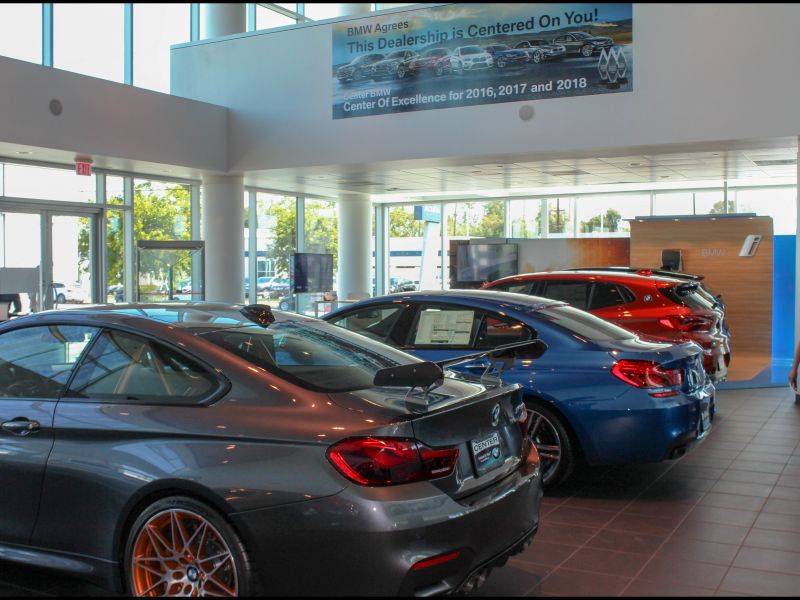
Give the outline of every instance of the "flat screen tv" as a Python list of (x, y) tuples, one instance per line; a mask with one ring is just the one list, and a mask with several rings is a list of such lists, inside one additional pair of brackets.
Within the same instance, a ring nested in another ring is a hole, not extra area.
[(518, 248), (516, 244), (462, 244), (457, 247), (456, 280), (463, 283), (493, 281), (503, 277), (518, 274)]
[(297, 293), (327, 292), (333, 290), (333, 254), (307, 253), (295, 253), (290, 264), (290, 277), (292, 284), (292, 292)]

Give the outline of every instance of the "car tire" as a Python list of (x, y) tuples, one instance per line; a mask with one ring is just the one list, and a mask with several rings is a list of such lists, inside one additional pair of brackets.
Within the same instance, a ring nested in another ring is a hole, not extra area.
[(435, 76), (440, 77), (444, 74), (444, 68), (441, 62), (436, 64), (435, 71), (434, 70)]
[[(122, 570), (127, 595), (136, 596), (154, 593), (160, 596), (171, 595), (249, 595), (258, 592), (255, 571), (242, 541), (229, 523), (216, 511), (204, 503), (185, 496), (171, 496), (159, 500), (142, 510), (131, 527), (125, 548)], [(178, 531), (182, 539), (173, 541), (173, 531)]]
[(62, 304), (66, 303), (66, 298), (64, 294), (63, 293), (59, 293), (56, 298), (56, 303), (58, 304)]
[(532, 59), (534, 63), (538, 64), (542, 62), (543, 58), (542, 53), (537, 51), (533, 55)]
[(578, 456), (577, 447), (561, 416), (542, 402), (526, 399), (526, 404), (528, 411), (526, 425), (529, 437), (537, 448), (541, 459), (542, 481), (543, 487), (548, 490), (552, 489), (563, 483), (572, 472), (576, 464)]
[(279, 304), (279, 309), (283, 311), (289, 311), (289, 303), (286, 301), (281, 301)]
[(405, 68), (402, 64), (397, 67), (396, 74), (396, 78), (399, 79), (403, 79), (406, 75), (406, 70)]
[(506, 62), (504, 58), (500, 57), (495, 61), (496, 66), (500, 69), (502, 69), (506, 67)]
[(580, 52), (583, 57), (591, 57), (594, 51), (593, 45), (587, 44), (583, 46), (582, 45)]
[(364, 79), (364, 74), (362, 70), (358, 69), (357, 69), (353, 72), (352, 77), (352, 81), (356, 82), (360, 81)]

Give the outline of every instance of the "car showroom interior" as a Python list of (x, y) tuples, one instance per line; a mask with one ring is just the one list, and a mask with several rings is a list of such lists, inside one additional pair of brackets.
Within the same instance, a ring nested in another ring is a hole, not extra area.
[(791, 3), (6, 3), (0, 6), (0, 592), (8, 596), (796, 596), (800, 587), (800, 443), (798, 235), (800, 5)]

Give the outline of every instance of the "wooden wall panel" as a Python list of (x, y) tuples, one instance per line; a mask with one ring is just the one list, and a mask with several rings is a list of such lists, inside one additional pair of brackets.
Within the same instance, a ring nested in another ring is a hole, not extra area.
[[(772, 219), (768, 217), (710, 217), (700, 218), (631, 221), (630, 265), (640, 267), (661, 266), (661, 249), (681, 249), (683, 256), (683, 270), (688, 273), (705, 275), (704, 282), (716, 293), (722, 293), (726, 307), (726, 314), (731, 330), (732, 364), (728, 375), (731, 380), (749, 379), (771, 363), (772, 337), (773, 233)], [(762, 239), (755, 257), (740, 257), (739, 252), (747, 234), (761, 234)]]

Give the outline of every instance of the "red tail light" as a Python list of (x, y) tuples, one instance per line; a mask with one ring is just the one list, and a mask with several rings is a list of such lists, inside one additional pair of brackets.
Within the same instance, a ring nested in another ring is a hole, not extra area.
[(663, 317), (659, 319), (659, 323), (668, 328), (683, 332), (705, 332), (713, 330), (713, 319), (708, 317), (696, 315), (682, 316), (676, 314), (671, 316)]
[(371, 486), (388, 486), (432, 479), (449, 475), (454, 470), (459, 451), (458, 448), (430, 448), (415, 440), (409, 439), (367, 437), (346, 439), (330, 447), (327, 453), (328, 460), (346, 477), (357, 484)]
[(664, 397), (678, 395), (678, 389), (683, 383), (683, 371), (678, 369), (665, 369), (656, 363), (651, 361), (627, 360), (619, 360), (612, 368), (611, 372), (618, 378), (628, 384), (638, 388), (653, 389), (648, 393), (655, 397)]

